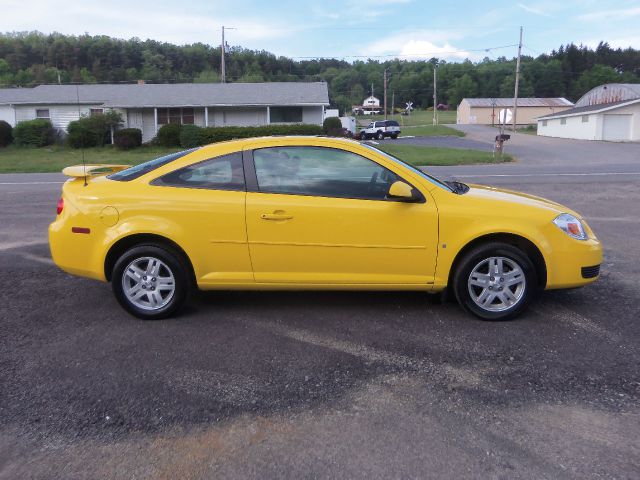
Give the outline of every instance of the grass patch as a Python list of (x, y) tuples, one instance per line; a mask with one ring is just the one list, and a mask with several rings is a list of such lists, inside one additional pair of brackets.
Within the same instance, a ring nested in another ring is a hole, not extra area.
[[(82, 164), (82, 150), (59, 146), (55, 146), (40, 148), (20, 148), (13, 145), (5, 148), (0, 148), (0, 173), (60, 172), (64, 167), (71, 165)], [(127, 151), (118, 150), (111, 146), (107, 146), (100, 148), (90, 148), (84, 149), (84, 156), (87, 164), (98, 163), (124, 164), (133, 165), (170, 153), (181, 150), (180, 148), (152, 147), (145, 146)]]
[[(398, 114), (388, 115), (388, 119), (397, 121), (401, 126), (433, 125), (433, 111), (423, 110), (414, 110), (411, 114), (406, 116)], [(456, 110), (450, 110), (448, 111), (438, 111), (438, 124), (456, 124)], [(372, 121), (384, 120), (384, 115), (361, 115), (356, 117), (359, 126), (366, 126)]]
[(493, 153), (477, 150), (440, 147), (419, 146), (409, 145), (401, 145), (389, 143), (384, 143), (376, 147), (414, 166), (441, 166), (458, 165), (479, 164), (500, 163), (513, 161), (513, 157), (505, 153), (501, 159), (494, 158)]
[[(61, 146), (56, 146), (41, 148), (21, 148), (13, 146), (0, 149), (0, 173), (33, 173), (60, 172), (65, 166), (82, 164), (82, 151)], [(376, 147), (414, 165), (459, 165), (481, 163), (500, 163), (493, 158), (492, 153), (478, 150), (438, 147), (403, 145), (386, 142)], [(170, 153), (179, 151), (179, 148), (151, 147), (145, 146), (124, 152), (109, 146), (101, 148), (89, 148), (84, 150), (86, 164), (98, 163), (134, 165)], [(514, 160), (506, 153), (501, 161), (506, 162)]]
[(537, 135), (537, 125), (527, 125), (527, 126), (515, 129), (519, 133), (523, 133), (533, 135)]
[(402, 128), (401, 135), (426, 136), (453, 136), (464, 137), (465, 133), (456, 129), (443, 125), (423, 125), (419, 126), (407, 126)]

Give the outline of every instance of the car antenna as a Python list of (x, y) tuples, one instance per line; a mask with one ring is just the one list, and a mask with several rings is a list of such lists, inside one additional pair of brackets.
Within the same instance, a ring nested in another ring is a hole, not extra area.
[[(86, 162), (85, 160), (84, 143), (82, 139), (81, 138), (81, 151), (83, 168), (84, 180), (84, 184), (85, 188), (88, 184), (87, 183)], [(81, 118), (81, 114), (79, 96), (79, 87), (77, 83), (76, 84), (76, 96), (77, 98), (78, 120), (82, 119)]]

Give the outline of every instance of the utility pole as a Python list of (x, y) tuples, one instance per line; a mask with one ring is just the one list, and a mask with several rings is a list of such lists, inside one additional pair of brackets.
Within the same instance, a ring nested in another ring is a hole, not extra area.
[(385, 68), (384, 71), (384, 117), (386, 121), (387, 119), (387, 72), (388, 68)]
[(437, 68), (434, 64), (434, 71), (433, 69), (434, 79), (433, 101), (433, 125), (436, 125), (438, 123), (437, 114)]
[(523, 28), (521, 25), (520, 30), (520, 35), (518, 49), (518, 53), (516, 67), (515, 83), (514, 96), (514, 105), (512, 125), (512, 129), (515, 134), (516, 130), (516, 125), (518, 93), (519, 86), (520, 68), (521, 55), (523, 32)]
[(392, 97), (391, 112), (392, 118), (395, 118), (395, 91), (392, 91)]
[(225, 31), (225, 27), (223, 25), (222, 28), (222, 32), (221, 53), (221, 81), (222, 83), (226, 83), (226, 75), (225, 54), (225, 39), (224, 35)]

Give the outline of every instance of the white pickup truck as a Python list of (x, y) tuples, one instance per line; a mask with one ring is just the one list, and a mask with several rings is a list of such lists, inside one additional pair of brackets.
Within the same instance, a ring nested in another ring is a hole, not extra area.
[(397, 139), (400, 133), (400, 127), (397, 121), (391, 120), (385, 120), (379, 121), (372, 122), (365, 128), (360, 131), (360, 139), (363, 140), (374, 138), (380, 140), (384, 139), (385, 137), (389, 137), (393, 139)]

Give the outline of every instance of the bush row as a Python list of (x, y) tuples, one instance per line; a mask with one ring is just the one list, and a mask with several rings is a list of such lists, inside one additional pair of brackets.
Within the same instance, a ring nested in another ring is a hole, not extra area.
[(180, 135), (180, 145), (185, 148), (189, 148), (206, 144), (237, 139), (278, 135), (322, 135), (323, 131), (322, 127), (316, 125), (300, 124), (293, 124), (289, 125), (270, 125), (251, 127), (237, 127), (233, 126), (225, 127), (200, 127), (193, 125), (185, 125), (181, 128)]

